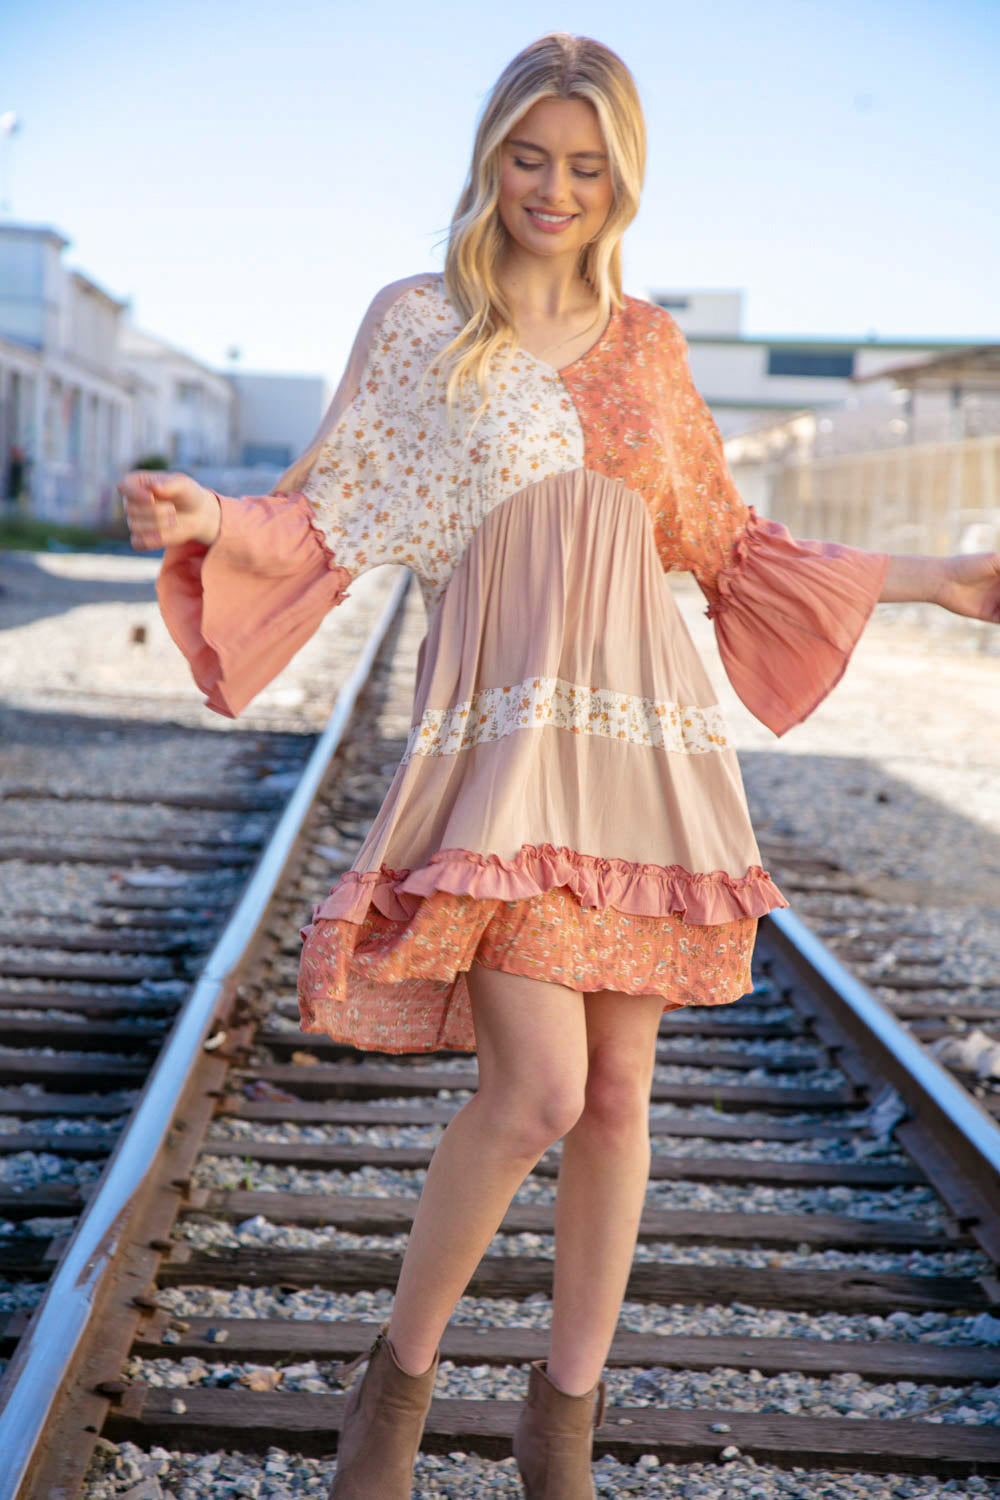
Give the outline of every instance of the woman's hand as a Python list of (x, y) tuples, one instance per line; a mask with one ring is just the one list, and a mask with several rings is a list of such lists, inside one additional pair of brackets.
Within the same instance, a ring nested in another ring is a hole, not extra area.
[(946, 574), (934, 602), (957, 614), (1000, 624), (1000, 553), (957, 554), (943, 560)]
[(194, 540), (209, 546), (218, 537), (221, 521), (221, 511), (216, 495), (183, 473), (173, 473), (156, 470), (137, 470), (129, 472), (117, 487), (122, 497), (132, 545), (135, 550), (149, 550)]
[(947, 557), (891, 555), (880, 602), (931, 602), (960, 615), (1000, 624), (1000, 553), (957, 554)]

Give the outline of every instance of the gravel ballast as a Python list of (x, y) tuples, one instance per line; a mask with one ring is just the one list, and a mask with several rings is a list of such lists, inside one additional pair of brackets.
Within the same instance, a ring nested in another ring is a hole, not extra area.
[[(780, 742), (752, 720), (723, 681), (700, 594), (683, 579), (671, 579), (683, 612), (720, 690), (761, 840), (792, 841), (825, 854), (880, 889), (887, 922), (900, 922), (894, 960), (882, 956), (867, 977), (875, 984), (934, 948), (935, 974), (965, 991), (941, 991), (944, 1000), (976, 1000), (1000, 968), (1000, 937), (988, 918), (1000, 872), (1000, 701), (997, 657), (962, 637), (932, 630), (905, 609), (877, 611), (842, 684), (806, 723)], [(311, 703), (317, 666), (330, 677), (325, 652), (356, 629), (345, 607), (236, 725), (203, 708), (185, 663), (163, 630), (151, 589), (158, 559), (120, 558), (89, 566), (58, 560), (39, 569), (76, 595), (61, 615), (28, 618), (28, 592), (6, 596), (25, 618), (5, 618), (18, 644), (0, 670), (0, 731), (21, 706), (140, 718), (156, 710), (177, 721), (225, 732), (191, 739), (199, 755), (235, 754), (242, 729), (314, 727), (326, 716)], [(885, 1415), (952, 1424), (998, 1422), (998, 1391), (664, 1366), (609, 1371), (609, 1401), (630, 1405), (723, 1406), (831, 1417)], [(785, 1472), (735, 1456), (721, 1463), (673, 1468), (650, 1455), (631, 1466), (601, 1459), (593, 1468), (599, 1496), (936, 1500), (945, 1495), (1000, 1495), (1000, 1481)], [(201, 1497), (325, 1495), (333, 1465), (272, 1449), (267, 1456), (174, 1454), (101, 1444), (83, 1500), (201, 1500)], [(641, 1332), (1000, 1344), (1000, 1319), (890, 1313), (884, 1317), (820, 1315), (757, 1308), (624, 1305), (619, 1327)], [(423, 1172), (365, 1168), (361, 1172), (312, 1171), (253, 1162), (254, 1141), (328, 1141), (432, 1149), (441, 1127), (267, 1127), (221, 1120), (212, 1129), (217, 1140), (239, 1140), (250, 1159), (202, 1158), (195, 1181), (204, 1187), (416, 1197)], [(652, 1182), (650, 1208), (889, 1216), (923, 1224), (942, 1222), (938, 1201), (926, 1190)], [(642, 1242), (636, 1261), (982, 1276), (989, 1268), (976, 1252), (784, 1251)], [(157, 1295), (176, 1316), (361, 1318), (377, 1323), (391, 1311), (392, 1295), (192, 1288)], [(758, 1065), (751, 1069), (657, 1065), (656, 1078), (666, 1084), (837, 1089), (843, 1084), (821, 1050), (797, 1041), (735, 1043)], [(676, 1156), (714, 1155), (751, 1161), (875, 1160), (882, 1164), (904, 1158), (866, 1132), (797, 1142), (654, 1137), (654, 1150)], [(107, 888), (107, 870), (0, 866), (0, 893), (40, 916), (30, 930), (55, 936), (58, 913), (86, 917)], [(232, 1245), (324, 1249), (384, 1248), (399, 1253), (406, 1235), (362, 1236), (276, 1224), (261, 1216), (239, 1223), (184, 1222), (179, 1235), (196, 1249)], [(522, 1496), (514, 1462), (489, 1463), (468, 1455), (420, 1456), (413, 1493), (427, 1496)], [(182, 739), (172, 725), (138, 755), (112, 734), (93, 751), (121, 789), (180, 786)], [(131, 1373), (173, 1387), (235, 1383), (252, 1371), (221, 1358), (171, 1360), (168, 1341), (160, 1358), (132, 1362)], [(10, 1188), (90, 1181), (91, 1166), (46, 1150), (0, 1158), (0, 1179)], [(521, 1399), (527, 1372), (443, 1363), (435, 1394)], [(551, 1301), (462, 1298), (453, 1321), (546, 1329)], [(806, 918), (870, 933), (871, 905), (851, 896), (803, 894), (794, 903)], [(113, 818), (93, 807), (81, 822), (86, 837), (150, 837), (157, 825), (150, 808)], [(322, 1360), (285, 1368), (278, 1390), (329, 1390), (332, 1371)], [(552, 1236), (498, 1235), (489, 1253), (552, 1256)], [(69, 790), (82, 788), (80, 767), (56, 745), (45, 775)], [(56, 802), (33, 821), (20, 812), (11, 830), (52, 836), (61, 826)], [(225, 821), (178, 815), (177, 836), (220, 839)], [(0, 777), (28, 782), (37, 758), (26, 749), (0, 763)], [(550, 1203), (555, 1181), (527, 1182), (515, 1200)], [(116, 603), (86, 593), (104, 574), (126, 586)], [(0, 1288), (0, 1308), (29, 1305), (36, 1288)], [(474, 1060), (426, 1058), (416, 1066), (466, 1073)], [(34, 682), (18, 680), (10, 656), (42, 663)], [(763, 1000), (738, 1019), (789, 1017)], [(694, 1037), (670, 1036), (669, 1046), (680, 1055), (699, 1046)], [(85, 643), (110, 638), (118, 643), (106, 659)], [(30, 1221), (18, 1233), (48, 1233), (56, 1221)], [(845, 1111), (836, 1123), (848, 1132), (865, 1118)], [(458, 1104), (469, 1091), (443, 1089), (437, 1097)], [(718, 1119), (713, 1108), (685, 1112), (691, 1119)], [(388, 593), (389, 569), (368, 576)], [(193, 880), (176, 888), (187, 900), (200, 889)], [(767, 1066), (791, 1059), (795, 1070), (775, 1074)], [(878, 993), (896, 1004), (902, 992), (878, 985)], [(133, 625), (145, 627), (143, 645), (131, 638)]]
[[(620, 1496), (639, 1496), (652, 1500), (792, 1500), (813, 1496), (831, 1500), (955, 1500), (973, 1496), (987, 1500), (1000, 1496), (1000, 1481), (966, 1477), (945, 1482), (922, 1476), (853, 1474), (828, 1471), (778, 1470), (740, 1456), (717, 1463), (674, 1467), (649, 1454), (641, 1456), (633, 1467), (608, 1457), (594, 1461), (593, 1476), (599, 1500), (614, 1500)], [(172, 1453), (156, 1446), (148, 1455), (130, 1443), (119, 1448), (102, 1447), (92, 1466), (80, 1500), (256, 1500), (293, 1500), (327, 1494), (334, 1463), (270, 1449), (266, 1455)], [(415, 1469), (413, 1494), (424, 1500), (477, 1500), (484, 1495), (503, 1500), (523, 1500), (523, 1489), (513, 1457), (495, 1462), (462, 1453), (438, 1456), (419, 1453)]]

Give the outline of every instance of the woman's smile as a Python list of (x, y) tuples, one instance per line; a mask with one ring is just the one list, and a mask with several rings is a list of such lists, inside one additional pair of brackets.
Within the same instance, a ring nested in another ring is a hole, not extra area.
[(534, 223), (544, 232), (558, 232), (568, 226), (578, 216), (573, 213), (556, 214), (539, 208), (526, 207), (526, 212)]

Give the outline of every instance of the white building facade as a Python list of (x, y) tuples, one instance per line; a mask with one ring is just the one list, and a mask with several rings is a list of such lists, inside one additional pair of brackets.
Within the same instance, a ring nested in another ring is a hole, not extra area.
[(281, 375), (233, 371), (227, 376), (237, 396), (234, 447), (238, 463), (245, 467), (268, 465), (279, 473), (305, 451), (315, 436), (332, 395), (324, 377), (311, 375)]
[(70, 241), (50, 228), (0, 223), (0, 468), (3, 498), (9, 498), (20, 470), (20, 488), (29, 492), (33, 512), (52, 520), (106, 522), (115, 508), (116, 461), (127, 430), (130, 402), (117, 367), (118, 328), (128, 304), (109, 295), (90, 278), (63, 265), (62, 251)]
[(231, 461), (236, 420), (236, 394), (228, 378), (162, 339), (126, 323), (121, 326), (119, 350), (122, 378), (132, 400), (127, 467), (137, 466), (152, 456), (163, 457), (170, 468), (185, 471), (197, 465), (222, 465)]
[(88, 276), (63, 264), (63, 253), (71, 241), (53, 228), (0, 221), (0, 508), (16, 509), (50, 522), (113, 529), (122, 512), (116, 484), (130, 468), (156, 459), (195, 476), (230, 471), (237, 489), (243, 471), (253, 470), (253, 488), (267, 490), (276, 475), (312, 440), (330, 398), (324, 377), (218, 371), (164, 339), (133, 326), (130, 301), (111, 296)]
[(724, 438), (787, 418), (792, 412), (843, 405), (849, 398), (857, 399), (859, 381), (905, 362), (978, 347), (976, 340), (884, 340), (872, 335), (865, 340), (801, 336), (748, 337), (743, 334), (743, 293), (738, 290), (662, 290), (651, 293), (650, 300), (670, 311), (688, 341), (693, 379), (712, 411)]

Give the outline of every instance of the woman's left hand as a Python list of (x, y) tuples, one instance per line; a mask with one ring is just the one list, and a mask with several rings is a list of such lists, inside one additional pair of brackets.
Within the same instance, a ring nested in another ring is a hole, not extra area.
[(942, 560), (944, 576), (933, 602), (959, 615), (1000, 624), (1000, 553), (979, 553), (975, 554), (957, 554)]

